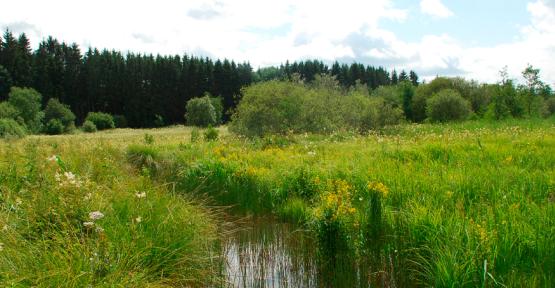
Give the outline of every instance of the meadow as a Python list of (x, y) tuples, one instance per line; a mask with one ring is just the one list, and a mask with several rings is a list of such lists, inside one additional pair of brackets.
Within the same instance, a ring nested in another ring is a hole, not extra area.
[[(319, 280), (318, 286), (338, 285), (397, 287), (550, 287), (555, 285), (555, 158), (555, 120), (551, 118), (546, 120), (471, 121), (446, 124), (404, 124), (386, 127), (368, 135), (346, 133), (278, 135), (254, 139), (243, 138), (227, 132), (226, 127), (219, 128), (220, 139), (208, 141), (198, 131), (182, 126), (158, 129), (117, 129), (88, 134), (56, 136), (36, 136), (0, 142), (0, 182), (0, 287), (81, 287), (89, 285), (104, 287), (141, 287), (222, 286), (220, 247), (222, 214), (258, 217), (272, 217), (302, 227), (316, 242)], [(338, 282), (342, 277), (351, 278), (352, 282)], [(340, 274), (341, 269), (354, 274)]]

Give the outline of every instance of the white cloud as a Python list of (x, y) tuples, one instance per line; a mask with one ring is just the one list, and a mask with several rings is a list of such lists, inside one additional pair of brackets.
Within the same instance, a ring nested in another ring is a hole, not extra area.
[(422, 13), (441, 18), (447, 18), (454, 15), (452, 11), (447, 8), (441, 1), (442, 0), (421, 0), (420, 3), (420, 9)]

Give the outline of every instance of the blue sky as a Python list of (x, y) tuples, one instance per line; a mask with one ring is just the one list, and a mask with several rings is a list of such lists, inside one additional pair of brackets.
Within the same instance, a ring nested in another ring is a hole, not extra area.
[(67, 42), (77, 42), (84, 50), (89, 46), (127, 51), (167, 54), (191, 54), (248, 61), (255, 67), (278, 65), (288, 60), (319, 59), (329, 62), (337, 60), (348, 63), (355, 61), (367, 64), (384, 66), (389, 69), (413, 69), (427, 80), (439, 75), (468, 77), (482, 82), (494, 82), (498, 80), (498, 71), (507, 65), (510, 76), (519, 81), (521, 72), (528, 63), (541, 69), (541, 78), (555, 87), (555, 0), (487, 0), (344, 0), (340, 1), (310, 0), (192, 0), (124, 1), (99, 0), (92, 2), (63, 0), (55, 1), (28, 0), (24, 1), (5, 1), (0, 12), (0, 29), (10, 28), (15, 33), (26, 32), (36, 46), (40, 40), (50, 35)]

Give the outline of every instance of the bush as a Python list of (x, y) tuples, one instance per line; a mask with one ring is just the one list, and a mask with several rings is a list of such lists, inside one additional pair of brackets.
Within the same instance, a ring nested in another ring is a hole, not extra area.
[(434, 122), (443, 122), (455, 120), (463, 120), (467, 118), (471, 112), (471, 109), (469, 101), (464, 99), (457, 91), (450, 89), (444, 89), (434, 95), (426, 101), (426, 114), (429, 119)]
[(0, 105), (0, 119), (3, 118), (16, 119), (19, 115), (19, 114), (18, 110), (9, 103), (7, 102), (1, 102)]
[(329, 134), (341, 131), (363, 131), (397, 123), (403, 119), (403, 114), (401, 108), (395, 108), (380, 97), (371, 97), (362, 89), (353, 89), (346, 93), (338, 89), (317, 86), (313, 88), (302, 83), (287, 81), (270, 81), (249, 86), (243, 90), (243, 97), (237, 108), (230, 125), (231, 131), (250, 137), (276, 134), (303, 133), (308, 132)]
[(204, 133), (204, 139), (207, 141), (215, 141), (218, 139), (219, 135), (219, 131), (216, 129), (210, 126), (209, 126)]
[(551, 97), (546, 100), (547, 111), (549, 115), (551, 115), (555, 114), (555, 97)]
[(113, 117), (109, 114), (101, 112), (89, 112), (85, 120), (94, 123), (94, 124), (98, 130), (112, 129), (115, 128), (115, 125)]
[(52, 119), (48, 121), (44, 128), (44, 132), (50, 135), (56, 135), (63, 134), (65, 129), (63, 123), (58, 119)]
[(24, 88), (12, 87), (9, 96), (8, 102), (17, 110), (19, 115), (23, 120), (27, 129), (34, 133), (41, 131), (42, 119), (44, 115), (41, 108), (42, 95), (35, 90), (31, 88)]
[(85, 121), (82, 126), (81, 128), (84, 132), (91, 133), (98, 131), (96, 126), (93, 122), (89, 121)]
[(113, 117), (114, 123), (116, 128), (126, 128), (128, 127), (128, 123), (126, 117), (122, 115), (114, 115)]
[[(55, 134), (59, 134), (71, 131), (75, 126), (74, 122), (76, 118), (74, 114), (67, 105), (60, 103), (58, 99), (50, 98), (48, 102), (46, 107), (44, 111), (44, 119), (48, 126), (53, 120), (57, 120), (62, 126), (62, 133), (54, 133)], [(53, 127), (46, 127), (46, 132), (51, 135), (53, 131), (54, 132)]]
[(13, 119), (3, 118), (1, 119), (0, 120), (0, 138), (20, 138), (26, 135), (26, 131), (25, 128), (16, 121)]
[(188, 125), (203, 127), (207, 127), (210, 125), (215, 126), (220, 124), (221, 122), (223, 111), (223, 106), (220, 98), (216, 98), (212, 97), (207, 93), (204, 97), (198, 98), (194, 98), (188, 101), (186, 105), (186, 111), (185, 118)]

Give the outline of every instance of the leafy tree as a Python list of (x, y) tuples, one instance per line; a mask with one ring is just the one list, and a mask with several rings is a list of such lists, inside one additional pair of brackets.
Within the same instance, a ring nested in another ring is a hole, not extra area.
[(63, 134), (65, 130), (64, 124), (58, 119), (50, 119), (46, 124), (44, 128), (44, 132), (50, 135), (56, 135)]
[(42, 95), (35, 90), (31, 88), (26, 88), (12, 87), (10, 91), (8, 101), (12, 106), (18, 110), (20, 116), (23, 120), (28, 130), (34, 133), (41, 131), (41, 126), (42, 119), (44, 115), (41, 109), (41, 105)]
[(5, 101), (4, 102), (0, 102), (0, 118), (7, 118), (16, 120), (19, 116), (19, 111), (12, 105), (9, 102)]
[(539, 98), (540, 93), (544, 88), (544, 83), (540, 79), (539, 75), (540, 71), (539, 69), (535, 69), (532, 65), (528, 65), (522, 73), (522, 77), (523, 76), (526, 82), (525, 87), (520, 90), (524, 100), (527, 114), (530, 116), (541, 114), (541, 110), (544, 105), (540, 96)]
[(471, 112), (471, 109), (469, 101), (465, 99), (456, 91), (452, 89), (443, 89), (427, 100), (426, 113), (429, 119), (433, 122), (444, 122), (456, 120), (465, 120)]
[(93, 123), (99, 131), (100, 130), (111, 129), (115, 128), (115, 126), (113, 118), (111, 114), (100, 112), (89, 112), (86, 118), (85, 117), (85, 121), (89, 121)]
[(89, 121), (85, 121), (82, 126), (81, 128), (84, 132), (91, 133), (98, 131), (96, 126), (93, 122)]
[(20, 138), (26, 135), (26, 131), (25, 128), (16, 121), (12, 119), (4, 118), (0, 118), (0, 138)]
[[(47, 130), (53, 128), (48, 125), (52, 120), (57, 120), (62, 126), (62, 130), (59, 134), (72, 130), (75, 126), (74, 122), (76, 118), (74, 114), (67, 105), (60, 103), (58, 99), (54, 98), (50, 98), (45, 108), (44, 113), (44, 119), (47, 124), (46, 126), (47, 133), (51, 134)], [(58, 123), (53, 123), (51, 126), (55, 124), (57, 126)]]
[[(188, 101), (186, 105), (186, 112), (185, 116), (186, 122), (189, 125), (204, 127), (212, 126), (220, 124), (222, 112), (221, 100), (215, 98), (210, 97), (208, 94), (203, 97), (198, 98), (194, 98)], [(218, 120), (218, 116), (220, 117)]]

